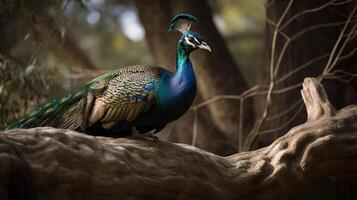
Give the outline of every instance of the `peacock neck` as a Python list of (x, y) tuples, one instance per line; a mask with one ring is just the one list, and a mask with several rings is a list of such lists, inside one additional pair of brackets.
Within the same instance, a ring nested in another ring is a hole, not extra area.
[(189, 58), (189, 52), (188, 52), (181, 48), (179, 44), (177, 46), (176, 66), (176, 72), (173, 78), (173, 80), (176, 84), (180, 85), (183, 84), (187, 85), (188, 84), (196, 84), (196, 80), (192, 64)]
[(157, 89), (155, 94), (157, 106), (160, 111), (165, 113), (169, 113), (170, 118), (166, 118), (172, 120), (176, 119), (186, 112), (191, 105), (196, 94), (196, 80), (192, 64), (189, 58), (189, 53), (186, 52), (179, 47), (177, 48), (176, 67), (176, 73), (173, 74), (167, 71), (164, 71), (163, 77), (160, 81), (159, 91)]

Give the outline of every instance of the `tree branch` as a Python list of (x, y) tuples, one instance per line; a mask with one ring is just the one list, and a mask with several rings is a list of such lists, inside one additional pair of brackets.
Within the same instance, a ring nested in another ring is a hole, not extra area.
[[(0, 195), (10, 198), (17, 195), (13, 187), (20, 187), (21, 191), (36, 192), (37, 198), (48, 199), (113, 199), (117, 198), (128, 199), (273, 199), (287, 199), (297, 191), (303, 188), (309, 183), (321, 177), (330, 177), (355, 181), (357, 176), (357, 106), (350, 106), (338, 111), (332, 107), (323, 88), (316, 79), (306, 78), (303, 84), (302, 93), (309, 117), (307, 122), (292, 129), (286, 134), (267, 147), (254, 151), (245, 152), (226, 157), (221, 157), (188, 145), (163, 142), (154, 143), (145, 139), (131, 138), (121, 138), (117, 139), (100, 137), (93, 137), (67, 130), (49, 128), (17, 129), (0, 133)], [(36, 189), (29, 190), (32, 186)]]

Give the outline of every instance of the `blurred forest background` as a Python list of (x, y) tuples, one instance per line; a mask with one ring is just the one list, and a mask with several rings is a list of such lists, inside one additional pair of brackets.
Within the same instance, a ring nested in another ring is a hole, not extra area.
[[(338, 109), (357, 102), (357, 25), (357, 0), (198, 0), (194, 1), (176, 0), (81, 0), (31, 0), (1, 0), (0, 8), (0, 127), (4, 127), (40, 103), (78, 86), (82, 83), (107, 71), (134, 64), (150, 64), (163, 66), (175, 70), (175, 46), (180, 34), (167, 32), (167, 26), (170, 19), (178, 13), (189, 13), (199, 18), (199, 22), (192, 25), (192, 30), (199, 32), (214, 51), (210, 54), (205, 52), (194, 52), (192, 57), (198, 81), (199, 93), (192, 108), (179, 120), (166, 127), (158, 136), (163, 140), (191, 144), (220, 155), (229, 155), (236, 152), (259, 148), (269, 144), (292, 128), (306, 120), (306, 113), (300, 94), (301, 84), (304, 78), (310, 76), (317, 77), (324, 85), (332, 102)], [(336, 187), (351, 195), (347, 186), (328, 183), (326, 191)]]

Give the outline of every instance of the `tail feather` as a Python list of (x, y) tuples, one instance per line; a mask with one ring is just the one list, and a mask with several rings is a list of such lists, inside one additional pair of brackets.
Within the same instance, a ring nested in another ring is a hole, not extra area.
[(47, 103), (43, 105), (38, 107), (19, 120), (9, 125), (6, 130), (17, 128), (27, 128), (43, 126), (51, 126), (55, 127), (62, 128), (62, 123), (65, 121), (63, 120), (67, 113), (72, 113), (77, 110), (76, 106), (81, 99), (86, 94), (85, 90), (73, 93), (69, 93), (62, 97), (57, 99), (54, 99)]
[[(93, 105), (93, 98), (89, 102), (87, 98), (88, 93), (94, 94), (98, 94), (102, 92), (106, 89), (110, 79), (115, 76), (116, 76), (116, 72), (111, 72), (98, 77), (84, 84), (81, 89), (73, 92), (69, 92), (62, 97), (53, 99), (49, 102), (42, 105), (35, 109), (19, 120), (14, 122), (4, 129), (7, 130), (17, 128), (28, 128), (44, 126), (50, 126), (58, 128), (70, 129), (74, 130), (78, 128), (83, 125), (85, 126), (87, 122), (82, 120), (87, 117), (88, 117), (90, 109), (89, 107)], [(87, 105), (88, 102), (91, 103)]]

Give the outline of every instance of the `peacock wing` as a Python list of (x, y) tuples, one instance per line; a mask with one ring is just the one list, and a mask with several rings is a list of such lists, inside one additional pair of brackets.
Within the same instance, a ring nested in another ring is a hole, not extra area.
[(86, 116), (85, 125), (87, 127), (95, 123), (100, 122), (103, 128), (108, 129), (121, 122), (126, 121), (130, 122), (135, 120), (142, 114), (149, 111), (155, 104), (154, 91), (157, 88), (160, 77), (160, 72), (163, 68), (151, 66), (134, 66), (124, 69), (108, 82), (106, 90), (99, 94), (89, 93), (87, 97), (88, 100), (84, 109), (83, 116)]

